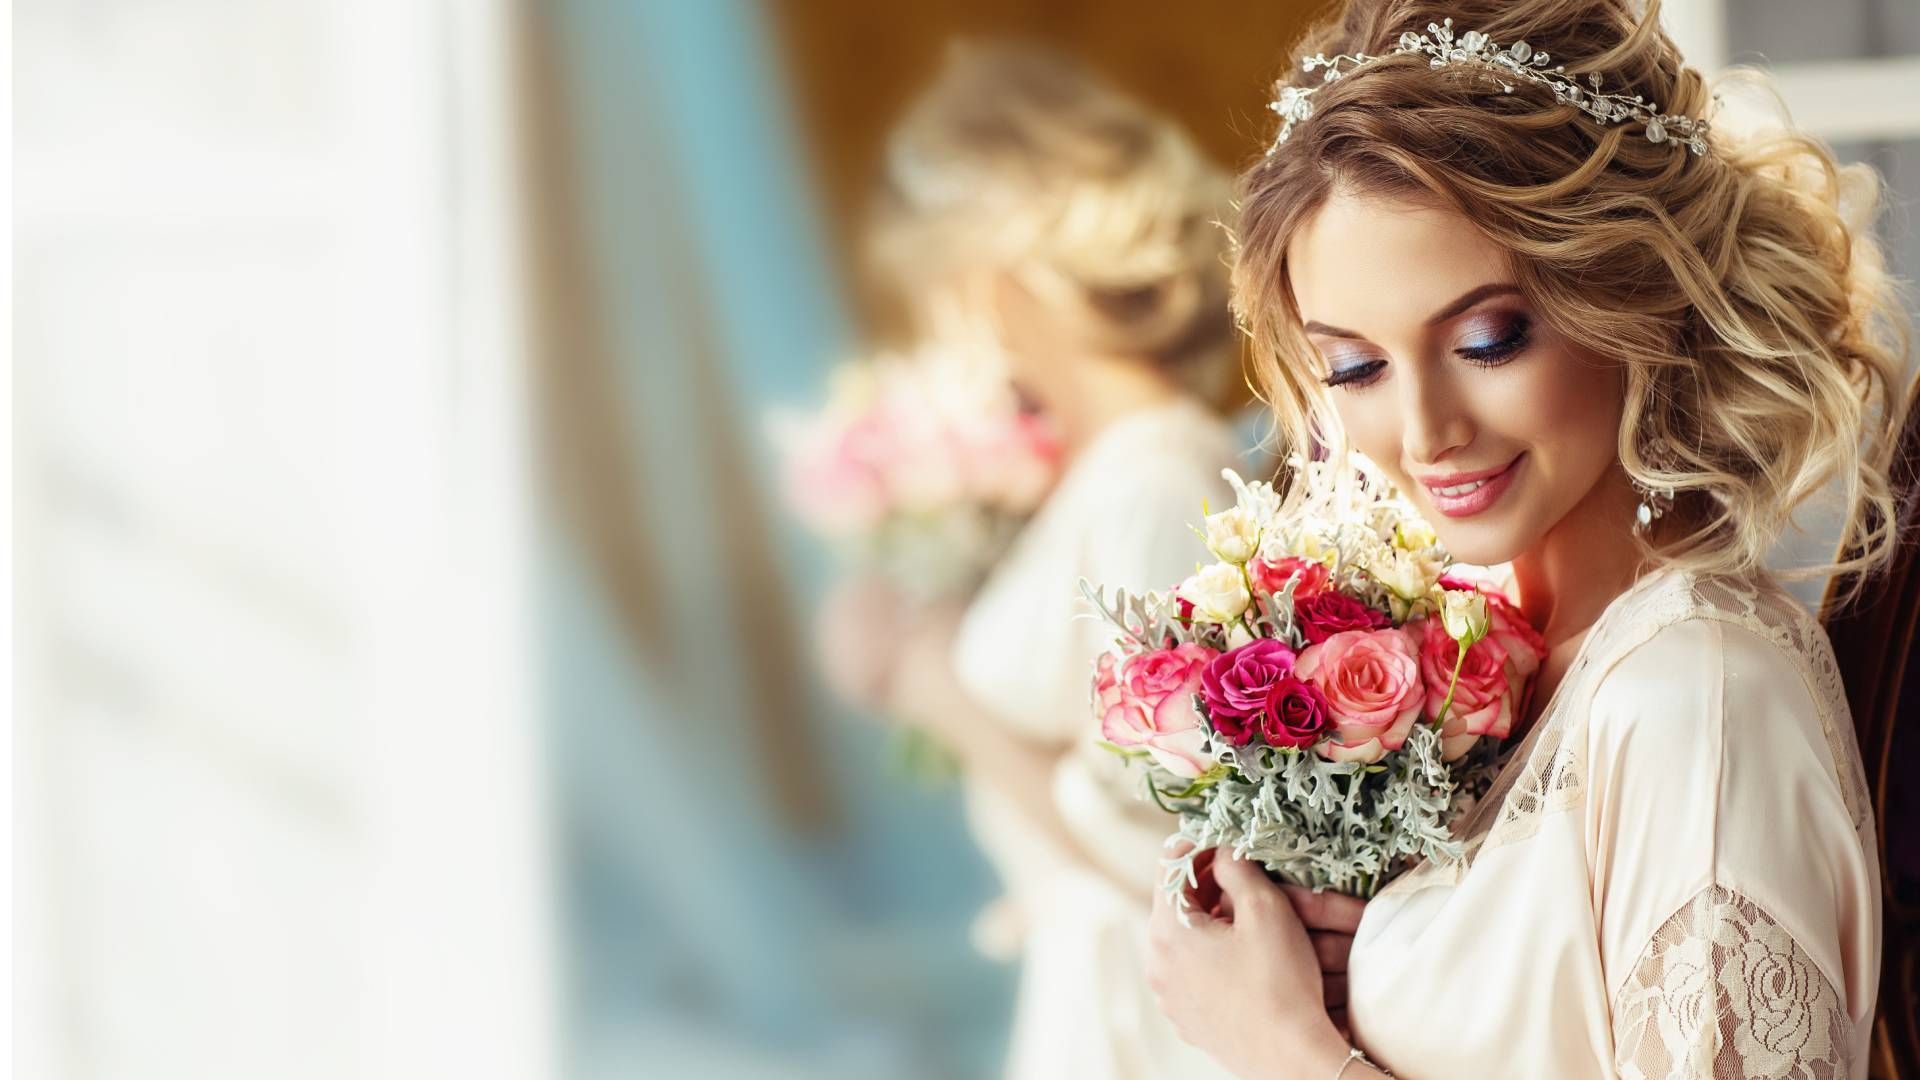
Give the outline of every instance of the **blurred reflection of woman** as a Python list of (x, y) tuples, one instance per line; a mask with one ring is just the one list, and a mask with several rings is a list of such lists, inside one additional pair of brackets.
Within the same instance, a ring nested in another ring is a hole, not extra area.
[(829, 669), (842, 689), (926, 727), (962, 759), (968, 822), (1009, 893), (976, 927), (983, 948), (1023, 959), (1008, 1072), (1009, 1077), (1206, 1077), (1218, 1069), (1174, 1036), (1143, 983), (1144, 934), (1156, 857), (1169, 830), (1164, 814), (1138, 803), (1133, 778), (1097, 746), (1088, 703), (1088, 673), (1108, 638), (1095, 621), (1079, 617), (1079, 578), (1140, 590), (1167, 588), (1192, 571), (1203, 500), (1228, 501), (1220, 470), (1236, 463), (1234, 434), (1210, 403), (1241, 383), (1226, 296), (1225, 238), (1216, 225), (1227, 183), (1178, 129), (1065, 60), (1031, 48), (960, 48), (893, 137), (879, 247), (892, 280), (942, 335), (971, 324), (989, 328), (1016, 384), (1055, 424), (1068, 456), (1058, 487), (966, 608), (903, 614), (897, 600), (872, 583), (840, 591), (821, 624)]

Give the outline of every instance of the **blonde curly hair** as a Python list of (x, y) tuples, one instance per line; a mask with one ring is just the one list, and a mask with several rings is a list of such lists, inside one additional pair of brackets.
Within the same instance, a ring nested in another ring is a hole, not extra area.
[(1231, 179), (1207, 158), (1176, 124), (1118, 91), (1081, 64), (1041, 47), (1018, 42), (956, 43), (934, 83), (918, 98), (889, 140), (885, 178), (872, 225), (870, 257), (895, 287), (909, 289), (962, 267), (985, 267), (1012, 272), (1089, 348), (1154, 362), (1211, 402), (1238, 388), (1239, 356), (1228, 303), (1228, 239), (1217, 223), (1230, 206)]
[(1657, 0), (1643, 8), (1628, 0), (1354, 0), (1297, 43), (1282, 85), (1317, 86), (1313, 115), (1240, 177), (1235, 305), (1253, 341), (1255, 374), (1283, 435), (1296, 447), (1337, 430), (1293, 301), (1286, 258), (1289, 240), (1336, 191), (1412, 199), (1456, 210), (1508, 252), (1518, 285), (1556, 332), (1624, 369), (1625, 410), (1618, 437), (1619, 459), (1635, 482), (1674, 490), (1685, 532), (1657, 558), (1704, 572), (1743, 573), (1759, 569), (1798, 507), (1834, 480), (1844, 502), (1846, 559), (1787, 571), (1787, 577), (1849, 572), (1856, 583), (1895, 550), (1898, 499), (1889, 475), (1908, 332), (1869, 226), (1879, 184), (1866, 166), (1841, 168), (1824, 144), (1783, 126), (1736, 136), (1717, 123), (1706, 155), (1648, 140), (1639, 124), (1602, 126), (1529, 84), (1505, 94), (1487, 69), (1465, 64), (1433, 69), (1423, 56), (1399, 56), (1325, 86), (1299, 62), (1314, 54), (1390, 53), (1401, 34), (1451, 17), (1455, 26), (1547, 51), (1573, 75), (1602, 74), (1609, 92), (1639, 93), (1668, 113), (1709, 118), (1715, 95), (1659, 26)]

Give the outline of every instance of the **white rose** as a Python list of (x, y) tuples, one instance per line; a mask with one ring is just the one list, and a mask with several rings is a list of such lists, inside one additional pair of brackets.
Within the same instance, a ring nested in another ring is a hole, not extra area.
[(1206, 543), (1211, 552), (1226, 562), (1237, 565), (1246, 563), (1258, 550), (1260, 529), (1253, 516), (1241, 507), (1235, 507), (1206, 517)]
[(1438, 545), (1438, 537), (1430, 525), (1420, 519), (1404, 519), (1395, 527), (1393, 539), (1396, 546), (1407, 551), (1422, 551)]
[(1193, 617), (1199, 621), (1227, 624), (1237, 620), (1250, 604), (1251, 600), (1241, 567), (1223, 562), (1205, 568), (1183, 581), (1176, 593), (1194, 606)]
[(1485, 596), (1476, 591), (1458, 590), (1444, 590), (1440, 610), (1443, 625), (1448, 635), (1465, 646), (1470, 647), (1486, 636), (1489, 629), (1489, 614)]
[(1384, 546), (1371, 552), (1364, 569), (1379, 583), (1401, 600), (1411, 602), (1427, 596), (1436, 584), (1444, 569), (1439, 561), (1419, 553)]

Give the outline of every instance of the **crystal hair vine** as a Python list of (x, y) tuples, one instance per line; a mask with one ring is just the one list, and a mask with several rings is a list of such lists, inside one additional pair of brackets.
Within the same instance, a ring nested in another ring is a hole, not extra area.
[(1431, 68), (1470, 63), (1490, 68), (1503, 93), (1512, 93), (1516, 82), (1524, 81), (1550, 87), (1558, 103), (1574, 105), (1600, 124), (1643, 123), (1645, 137), (1651, 142), (1686, 146), (1695, 155), (1706, 153), (1709, 124), (1704, 119), (1663, 113), (1640, 95), (1601, 93), (1601, 75), (1586, 74), (1584, 86), (1561, 65), (1550, 66), (1549, 53), (1534, 50), (1524, 40), (1505, 46), (1494, 43), (1485, 33), (1469, 30), (1455, 37), (1451, 18), (1428, 24), (1426, 35), (1409, 31), (1400, 35), (1396, 49), (1384, 55), (1357, 54), (1315, 55), (1302, 61), (1303, 72), (1325, 69), (1321, 87), (1279, 86), (1277, 98), (1267, 106), (1282, 118), (1282, 124), (1267, 153), (1270, 157), (1289, 137), (1295, 125), (1313, 115), (1312, 96), (1326, 85), (1373, 64), (1401, 54), (1426, 54)]

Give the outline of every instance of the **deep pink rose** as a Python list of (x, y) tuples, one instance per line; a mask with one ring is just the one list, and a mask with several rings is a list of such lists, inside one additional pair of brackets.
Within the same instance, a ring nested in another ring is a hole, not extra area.
[(1198, 644), (1185, 644), (1133, 656), (1116, 663), (1112, 655), (1103, 655), (1096, 669), (1094, 688), (1096, 707), (1100, 711), (1103, 737), (1118, 746), (1146, 748), (1159, 764), (1183, 778), (1196, 778), (1213, 764), (1205, 749), (1205, 730), (1192, 698), (1200, 691), (1204, 668), (1218, 653)]
[(1303, 748), (1312, 746), (1333, 725), (1330, 710), (1320, 691), (1311, 683), (1289, 674), (1272, 683), (1259, 719), (1261, 737), (1271, 746)]
[(1350, 631), (1380, 629), (1391, 625), (1388, 616), (1343, 593), (1326, 590), (1295, 601), (1295, 614), (1304, 635), (1311, 644), (1320, 644), (1337, 634)]
[(1325, 590), (1329, 582), (1329, 571), (1325, 563), (1293, 556), (1286, 556), (1271, 562), (1257, 557), (1248, 564), (1248, 571), (1255, 587), (1268, 593), (1279, 593), (1296, 574), (1301, 576), (1293, 594), (1296, 600), (1317, 594)]
[(1202, 694), (1215, 730), (1237, 745), (1245, 745), (1255, 732), (1255, 721), (1266, 707), (1269, 690), (1274, 683), (1291, 672), (1295, 662), (1295, 652), (1283, 642), (1272, 639), (1261, 639), (1217, 656), (1203, 672)]
[(1293, 674), (1314, 684), (1324, 697), (1333, 720), (1333, 733), (1315, 749), (1330, 760), (1372, 762), (1401, 747), (1421, 712), (1426, 698), (1414, 636), (1404, 628), (1342, 631), (1301, 651)]

